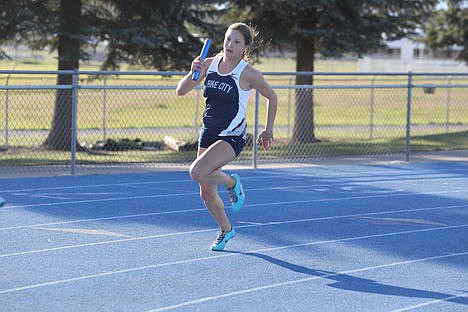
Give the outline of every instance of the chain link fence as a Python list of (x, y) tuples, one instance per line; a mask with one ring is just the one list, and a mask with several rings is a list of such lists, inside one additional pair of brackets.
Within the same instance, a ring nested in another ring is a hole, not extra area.
[[(204, 103), (201, 87), (179, 98), (175, 93), (176, 83), (184, 73), (176, 72), (2, 71), (0, 76), (4, 83), (0, 88), (0, 174), (41, 171), (49, 172), (62, 171), (73, 174), (80, 171), (116, 168), (125, 169), (146, 168), (185, 167), (196, 158), (197, 143)], [(247, 115), (249, 138), (245, 149), (234, 162), (250, 164), (254, 167), (271, 162), (283, 163), (304, 162), (341, 157), (361, 157), (375, 159), (384, 159), (390, 156), (409, 161), (412, 152), (458, 149), (468, 149), (468, 73), (280, 73), (263, 73), (278, 95), (278, 110), (275, 125), (275, 146), (267, 153), (253, 143), (253, 139), (264, 124), (266, 113), (265, 100), (254, 92), (250, 98)], [(313, 85), (295, 85), (296, 75), (310, 75), (313, 79)], [(67, 84), (57, 84), (58, 75), (69, 80)]]

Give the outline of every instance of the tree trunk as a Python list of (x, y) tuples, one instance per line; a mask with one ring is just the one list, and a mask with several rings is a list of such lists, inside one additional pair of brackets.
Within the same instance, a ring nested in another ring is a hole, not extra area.
[[(80, 40), (78, 36), (80, 24), (81, 0), (61, 0), (60, 5), (60, 12), (58, 42), (58, 70), (71, 70), (79, 68)], [(44, 145), (57, 150), (71, 150), (72, 122), (72, 90), (69, 89), (65, 90), (57, 89), (56, 93), (54, 113), (51, 129)], [(72, 85), (72, 75), (57, 75), (57, 85)]]
[[(315, 141), (314, 126), (313, 94), (313, 89), (295, 89), (295, 114), (292, 141), (298, 143), (310, 143)], [(306, 71), (310, 72), (314, 71), (314, 61), (315, 47), (313, 42), (308, 41), (298, 42), (296, 49), (297, 50), (296, 65), (296, 72)], [(313, 85), (313, 75), (298, 75), (296, 78), (296, 85)]]

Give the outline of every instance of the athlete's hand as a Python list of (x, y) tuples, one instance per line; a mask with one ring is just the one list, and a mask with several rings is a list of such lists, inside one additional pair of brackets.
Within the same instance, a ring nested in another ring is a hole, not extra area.
[(205, 61), (199, 56), (197, 56), (192, 62), (191, 67), (191, 71), (192, 73), (196, 71), (196, 70), (200, 70), (200, 71), (204, 68), (205, 64)]
[(263, 146), (264, 151), (268, 151), (272, 145), (273, 141), (273, 133), (270, 131), (265, 130), (267, 129), (263, 129), (258, 136), (257, 140), (257, 144)]

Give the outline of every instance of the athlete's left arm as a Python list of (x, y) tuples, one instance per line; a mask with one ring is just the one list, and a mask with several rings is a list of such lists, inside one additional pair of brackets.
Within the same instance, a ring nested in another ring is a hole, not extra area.
[(267, 150), (270, 148), (273, 141), (273, 127), (276, 115), (277, 109), (277, 95), (261, 73), (257, 70), (248, 65), (246, 73), (245, 78), (251, 88), (257, 90), (260, 94), (266, 98), (267, 102), (267, 109), (266, 124), (264, 129), (260, 133), (257, 140), (257, 143), (262, 145), (265, 150)]

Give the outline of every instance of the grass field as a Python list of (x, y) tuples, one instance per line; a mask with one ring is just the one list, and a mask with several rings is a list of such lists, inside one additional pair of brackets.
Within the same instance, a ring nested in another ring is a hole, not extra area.
[[(289, 159), (346, 155), (400, 153), (404, 152), (407, 103), (407, 88), (393, 88), (394, 85), (406, 86), (407, 76), (341, 76), (321, 75), (315, 77), (314, 84), (322, 88), (314, 90), (314, 119), (316, 142), (308, 144), (293, 144), (290, 139), (294, 128), (296, 91), (283, 88), (294, 85), (294, 77), (286, 75), (265, 76), (275, 88), (279, 98), (279, 106), (275, 127), (276, 147), (268, 154), (259, 154), (265, 159)], [(80, 76), (78, 119), (79, 141), (87, 144), (110, 139), (119, 140), (137, 140), (143, 142), (161, 142), (169, 135), (192, 144), (196, 141), (204, 104), (201, 91), (193, 91), (185, 97), (177, 97), (173, 89), (105, 89), (98, 86), (114, 87), (147, 86), (174, 87), (180, 77), (142, 76), (110, 76), (105, 80)], [(34, 90), (1, 90), (0, 102), (0, 145), (5, 147), (0, 152), (0, 165), (68, 164), (71, 153), (47, 150), (40, 148), (51, 125), (55, 103), (55, 90)], [(413, 84), (420, 85), (430, 84), (435, 85), (435, 93), (426, 93), (422, 87), (413, 88), (411, 97), (412, 151), (424, 151), (458, 149), (468, 149), (468, 88), (449, 88), (437, 86), (447, 84), (448, 77), (414, 77)], [(190, 161), (195, 155), (193, 150), (178, 152), (143, 148), (97, 151), (78, 154), (77, 160), (82, 163)], [(23, 86), (54, 85), (56, 77), (52, 75), (0, 75), (0, 79), (10, 86)], [(18, 63), (5, 63), (4, 69), (13, 68), (20, 70), (55, 70), (56, 63), (54, 59), (46, 56), (40, 62), (30, 58)], [(255, 67), (264, 72), (294, 72), (296, 62), (292, 59), (264, 59)], [(318, 60), (316, 66), (316, 72), (356, 72), (356, 62)], [(248, 121), (253, 125), (255, 96), (251, 96), (248, 111)], [(98, 70), (98, 63), (82, 64), (80, 70)], [(259, 121), (262, 125), (265, 114), (264, 101), (260, 100)], [(248, 159), (252, 157), (250, 148), (242, 153), (241, 159)], [(451, 79), (450, 84), (466, 83), (466, 79)], [(381, 86), (374, 90), (369, 86)]]

